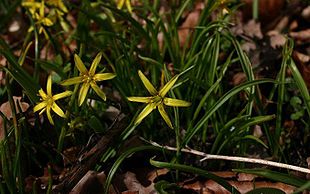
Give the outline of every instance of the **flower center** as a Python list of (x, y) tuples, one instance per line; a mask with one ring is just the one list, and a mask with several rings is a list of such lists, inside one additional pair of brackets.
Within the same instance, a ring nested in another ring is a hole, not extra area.
[(46, 100), (47, 104), (47, 106), (52, 106), (54, 102), (53, 96), (48, 96)]
[(156, 105), (156, 106), (162, 103), (163, 102), (163, 98), (161, 96), (157, 95), (153, 97), (152, 102), (157, 104)]
[(89, 83), (93, 81), (94, 81), (94, 76), (92, 75), (90, 75), (87, 73), (83, 75), (83, 82)]

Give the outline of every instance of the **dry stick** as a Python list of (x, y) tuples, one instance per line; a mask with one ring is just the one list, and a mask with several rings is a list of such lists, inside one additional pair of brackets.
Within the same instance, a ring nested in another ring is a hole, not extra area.
[[(225, 160), (243, 162), (261, 164), (271, 166), (293, 170), (305, 173), (310, 173), (310, 169), (300, 167), (286, 164), (270, 161), (261, 159), (257, 159), (241, 157), (231, 156), (215, 155), (209, 154), (188, 148), (182, 148), (181, 151), (183, 152), (192, 154), (204, 157), (200, 161), (208, 160), (212, 159)], [(154, 146), (173, 151), (177, 151), (177, 148), (168, 146), (162, 146), (155, 142), (148, 142), (150, 143)]]

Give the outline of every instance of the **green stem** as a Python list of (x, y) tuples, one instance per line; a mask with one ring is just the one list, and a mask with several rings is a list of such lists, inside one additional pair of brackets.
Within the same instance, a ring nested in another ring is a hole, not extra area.
[(253, 13), (253, 19), (256, 20), (258, 19), (259, 15), (259, 0), (253, 0), (253, 5), (252, 3), (253, 8), (252, 6), (253, 11), (252, 15)]

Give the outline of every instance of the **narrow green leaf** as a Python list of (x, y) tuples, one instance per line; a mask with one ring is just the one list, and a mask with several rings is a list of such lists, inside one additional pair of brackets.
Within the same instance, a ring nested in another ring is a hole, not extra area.
[(280, 182), (298, 187), (300, 187), (304, 185), (307, 181), (291, 175), (265, 169), (259, 168), (261, 169), (233, 169), (233, 171), (238, 172), (252, 174), (268, 178), (269, 179)]
[(171, 169), (178, 170), (189, 173), (197, 174), (199, 175), (210, 179), (213, 180), (222, 186), (227, 190), (230, 192), (238, 194), (240, 194), (240, 192), (238, 190), (223, 179), (205, 170), (203, 170), (199, 168), (194, 167), (181, 164), (176, 164), (164, 162), (156, 161), (152, 159), (150, 159), (150, 161), (151, 165), (152, 165), (159, 168), (166, 168)]
[(17, 61), (17, 60), (6, 44), (1, 38), (0, 40), (0, 54), (4, 56), (6, 58), (9, 63), (9, 68), (5, 67), (4, 69), (21, 85), (32, 102), (36, 102), (40, 99), (37, 95), (37, 93), (40, 88), (40, 86), (34, 80), (20, 65)]
[(189, 129), (184, 138), (184, 139), (183, 143), (186, 144), (190, 141), (191, 138), (202, 128), (205, 123), (209, 119), (211, 115), (215, 113), (221, 106), (233, 96), (241, 91), (246, 89), (255, 85), (266, 83), (275, 83), (275, 81), (270, 79), (262, 79), (260, 80), (255, 80), (244, 83), (238, 86), (237, 86), (229, 91), (218, 100), (206, 113), (198, 122), (192, 129)]
[(152, 146), (141, 146), (137, 147), (131, 148), (126, 151), (120, 155), (118, 159), (115, 161), (108, 174), (107, 178), (105, 182), (104, 191), (105, 194), (107, 194), (109, 189), (108, 189), (111, 183), (113, 177), (119, 167), (124, 160), (128, 157), (137, 152), (148, 150), (160, 150), (160, 148)]

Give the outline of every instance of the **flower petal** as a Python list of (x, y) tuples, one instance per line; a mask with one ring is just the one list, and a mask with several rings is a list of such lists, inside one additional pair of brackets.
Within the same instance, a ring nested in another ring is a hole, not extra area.
[(51, 108), (50, 106), (47, 106), (47, 110), (46, 111), (47, 117), (50, 123), (50, 124), (54, 125), (54, 123), (50, 112)]
[(157, 94), (157, 90), (155, 88), (146, 77), (139, 69), (138, 73), (140, 78), (144, 85), (151, 95), (155, 95)]
[(42, 1), (41, 4), (39, 11), (40, 16), (43, 17), (44, 17), (44, 1)]
[(159, 95), (162, 97), (164, 97), (172, 87), (175, 83), (177, 80), (179, 76), (177, 75), (178, 76), (174, 76), (170, 81), (165, 84), (163, 88), (159, 91)]
[(150, 103), (153, 98), (154, 97), (127, 97), (128, 102), (129, 101), (136, 102), (146, 103)]
[(126, 6), (129, 12), (132, 13), (132, 9), (131, 5), (130, 0), (126, 0)]
[(81, 106), (85, 99), (87, 95), (90, 85), (89, 83), (84, 83), (81, 88), (79, 92), (79, 96), (78, 101), (79, 106)]
[(97, 67), (100, 61), (101, 61), (102, 54), (100, 51), (100, 54), (99, 52), (93, 61), (90, 68), (89, 73), (90, 75), (94, 75)]
[(106, 96), (104, 92), (102, 91), (98, 85), (92, 82), (91, 81), (91, 86), (94, 91), (95, 91), (97, 95), (105, 101), (106, 101)]
[(117, 4), (117, 8), (120, 9), (122, 8), (125, 1), (126, 0), (119, 0)]
[(72, 91), (67, 91), (60, 93), (53, 96), (54, 101), (58, 100), (59, 99), (64, 98), (71, 95), (72, 93)]
[(41, 21), (44, 26), (52, 26), (53, 24), (53, 22), (51, 21), (52, 20), (46, 17), (41, 20)]
[(61, 82), (60, 84), (64, 86), (66, 86), (76, 84), (83, 82), (83, 77), (81, 76), (77, 77), (70, 78)]
[(156, 107), (155, 103), (149, 103), (151, 104), (147, 104), (146, 106), (137, 117), (135, 121), (135, 125), (139, 124), (145, 117), (153, 111)]
[(34, 107), (33, 110), (35, 112), (36, 112), (44, 108), (44, 106), (45, 108), (47, 104), (44, 100), (43, 102), (41, 102)]
[(51, 75), (49, 75), (47, 81), (47, 94), (48, 96), (52, 96), (52, 79)]
[(173, 129), (173, 127), (170, 119), (169, 118), (168, 114), (167, 113), (164, 108), (164, 106), (165, 105), (161, 104), (158, 106), (158, 110), (164, 120), (171, 129)]
[(64, 113), (60, 107), (54, 102), (52, 106), (52, 110), (58, 115), (61, 117), (65, 118), (66, 117)]
[(84, 74), (88, 72), (84, 64), (80, 58), (76, 53), (74, 56), (74, 58), (75, 64), (78, 69), (80, 72), (80, 73)]
[(46, 107), (44, 107), (39, 113), (40, 116), (46, 109)]
[(47, 94), (42, 90), (44, 89), (40, 89), (39, 92), (39, 94), (44, 101), (47, 97)]
[(112, 73), (98, 73), (100, 74), (95, 74), (94, 76), (94, 80), (97, 81), (109, 80), (114, 78), (115, 76), (116, 78), (116, 74)]
[(168, 106), (183, 107), (187, 107), (191, 105), (191, 103), (189, 102), (177, 99), (169, 98), (164, 98), (164, 104)]

